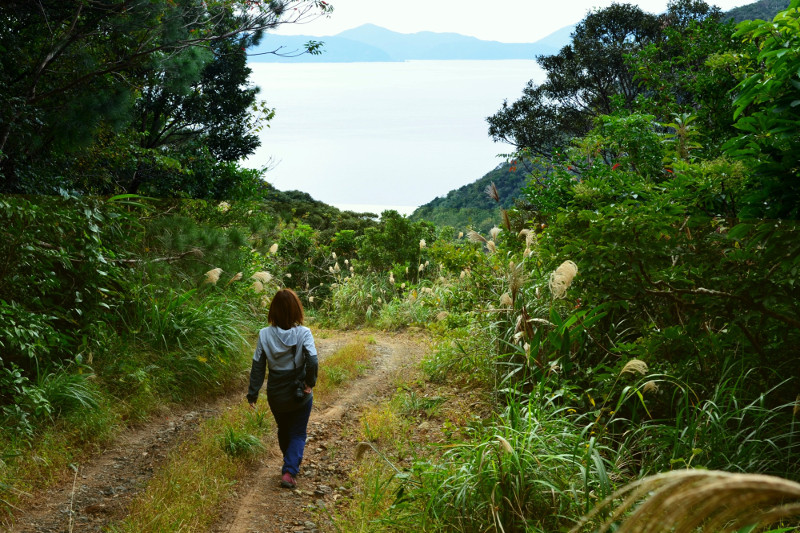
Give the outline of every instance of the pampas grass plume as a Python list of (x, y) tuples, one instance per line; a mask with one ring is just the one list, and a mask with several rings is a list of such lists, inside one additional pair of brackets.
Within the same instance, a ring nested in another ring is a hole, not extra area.
[(509, 287), (513, 301), (517, 299), (518, 295), (525, 283), (526, 279), (525, 273), (522, 267), (522, 264), (516, 264), (511, 262), (509, 266)]
[(496, 438), (502, 450), (506, 453), (510, 454), (514, 453), (514, 449), (513, 448), (507, 440), (503, 437), (498, 435)]
[(256, 280), (252, 283), (251, 288), (256, 294), (260, 293), (264, 291), (264, 287), (261, 281), (257, 280)]
[(508, 231), (511, 231), (511, 223), (510, 218), (508, 213), (506, 209), (501, 209), (501, 216), (504, 225)]
[[(576, 533), (603, 511), (609, 517), (596, 532), (601, 533), (609, 531), (622, 516), (633, 510), (614, 530), (618, 533), (692, 533), (699, 530), (717, 533), (737, 531), (753, 525), (759, 532), (766, 526), (800, 515), (800, 484), (774, 476), (687, 469), (659, 474), (641, 479), (624, 487), (604, 500), (569, 532)], [(612, 502), (621, 500), (621, 504), (609, 512)]]
[(659, 384), (654, 381), (650, 380), (645, 383), (641, 391), (645, 394), (653, 394), (658, 392), (659, 390)]
[(549, 282), (549, 288), (554, 299), (564, 298), (567, 290), (570, 286), (574, 278), (578, 271), (578, 266), (572, 261), (569, 260), (565, 261), (551, 274)]
[(236, 281), (241, 280), (243, 276), (243, 272), (239, 272), (233, 276), (226, 284), (226, 287), (232, 283)]
[(274, 254), (277, 253), (278, 249), (278, 243), (275, 243), (270, 247), (269, 252), (270, 254)]
[(513, 306), (513, 301), (511, 297), (508, 293), (504, 293), (500, 298), (500, 306), (503, 307), (509, 307)]
[(646, 375), (648, 370), (648, 366), (645, 362), (638, 359), (632, 359), (625, 364), (620, 372), (620, 375), (627, 373), (636, 374)]
[(419, 242), (419, 245), (420, 249), (424, 249), (426, 246), (426, 241), (425, 239), (421, 239)]
[(222, 268), (215, 268), (210, 270), (205, 273), (205, 278), (203, 282), (204, 284), (209, 283), (215, 286), (219, 279), (222, 272)]
[(477, 232), (473, 230), (470, 230), (467, 234), (468, 239), (472, 242), (481, 243), (486, 243), (487, 241), (486, 239)]
[(496, 246), (495, 242), (492, 240), (488, 240), (490, 241), (486, 242), (486, 245), (488, 249), (491, 253), (495, 253), (497, 249)]
[(263, 284), (268, 284), (272, 279), (272, 275), (267, 271), (260, 271), (253, 274), (250, 279), (259, 281)]
[(496, 240), (501, 230), (499, 227), (495, 226), (489, 232), (493, 240)]
[(486, 187), (484, 191), (488, 196), (496, 202), (500, 202), (500, 198), (498, 190), (494, 182), (490, 182), (492, 183)]

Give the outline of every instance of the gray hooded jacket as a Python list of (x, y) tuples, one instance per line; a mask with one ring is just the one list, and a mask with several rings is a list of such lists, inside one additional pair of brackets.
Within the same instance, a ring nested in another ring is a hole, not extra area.
[(317, 352), (311, 332), (306, 326), (296, 326), (286, 331), (273, 325), (260, 330), (254, 354), (247, 397), (250, 403), (256, 403), (268, 366), (269, 372), (267, 380), (267, 398), (272, 412), (290, 412), (303, 406), (312, 399), (312, 394), (306, 394), (302, 397), (298, 397), (295, 392), (300, 384), (304, 383), (313, 388), (316, 383), (318, 367)]

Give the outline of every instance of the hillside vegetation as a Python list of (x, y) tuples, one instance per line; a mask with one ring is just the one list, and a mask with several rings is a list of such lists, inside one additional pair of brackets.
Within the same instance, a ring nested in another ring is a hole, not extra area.
[(779, 12), (786, 9), (790, 5), (790, 0), (760, 0), (757, 2), (732, 9), (725, 13), (726, 18), (730, 17), (734, 22), (738, 23), (747, 20), (771, 20)]
[[(220, 140), (213, 127), (197, 131), (176, 112), (171, 123), (186, 133), (158, 147), (146, 143), (152, 131), (133, 118), (163, 116), (154, 108), (180, 99), (180, 109), (198, 109), (182, 98), (208, 93), (221, 60), (210, 48), (242, 43), (203, 41), (142, 63), (133, 53), (126, 67), (110, 60), (125, 42), (106, 42), (93, 30), (113, 23), (130, 30), (130, 38), (155, 38), (135, 21), (86, 3), (95, 25), (84, 19), (73, 29), (94, 46), (64, 49), (62, 70), (34, 73), (31, 66), (52, 43), (48, 38), (19, 44), (73, 13), (67, 7), (35, 6), (0, 9), (13, 30), (1, 29), (4, 65), (17, 68), (18, 83), (0, 83), (0, 96), (13, 105), (2, 143), (3, 191), (0, 206), (0, 507), (5, 525), (32, 499), (32, 492), (51, 485), (124, 428), (170, 403), (189, 402), (224, 390), (248, 371), (252, 335), (264, 322), (265, 308), (277, 288), (291, 287), (300, 295), (313, 327), (398, 329), (425, 328), (433, 342), (417, 383), (398, 384), (393, 401), (363, 413), (361, 444), (375, 456), (352, 470), (345, 503), (328, 517), (340, 531), (586, 531), (618, 526), (630, 512), (588, 514), (601, 501), (627, 506), (649, 495), (651, 485), (623, 496), (617, 490), (644, 477), (679, 470), (681, 495), (706, 471), (769, 475), (759, 482), (800, 481), (800, 184), (800, 83), (800, 0), (768, 22), (724, 23), (723, 14), (699, 1), (675, 0), (663, 16), (616, 4), (591, 13), (576, 27), (571, 46), (543, 59), (547, 80), (527, 86), (520, 101), (504, 104), (490, 123), (492, 137), (514, 143), (517, 171), (527, 182), (512, 206), (497, 186), (490, 190), (495, 222), (490, 229), (446, 226), (385, 211), (377, 221), (365, 214), (337, 213), (301, 193), (280, 193), (262, 184), (261, 176), (215, 154), (248, 147)], [(679, 507), (648, 526), (669, 532), (675, 520), (709, 517), (709, 530), (752, 530), (764, 520), (782, 532), (800, 526), (795, 507), (771, 508), (756, 482), (716, 484), (690, 500), (704, 505)], [(165, 46), (177, 43), (167, 30), (212, 32), (206, 25), (244, 11), (235, 1), (217, 18), (179, 9), (214, 9), (219, 4), (151, 2), (136, 7), (174, 23), (161, 34)], [(239, 462), (237, 448), (256, 451), (266, 426), (253, 418), (251, 425), (208, 425), (203, 444)], [(111, 105), (89, 109), (93, 123), (65, 124), (50, 105), (62, 98), (67, 108), (81, 109), (88, 94), (136, 79), (145, 88)], [(117, 69), (114, 77), (77, 75), (91, 59)], [(253, 102), (246, 86), (235, 83), (224, 94)], [(164, 473), (168, 493), (186, 495), (178, 480)], [(451, 398), (450, 418), (437, 418), (437, 408)], [(67, 144), (61, 135), (78, 128), (84, 135)], [(182, 27), (178, 20), (205, 21), (198, 27)], [(453, 396), (418, 394), (427, 387)], [(42, 94), (41, 83), (61, 92)]]
[[(514, 206), (514, 199), (518, 198), (528, 179), (529, 170), (519, 167), (514, 163), (504, 163), (474, 182), (449, 192), (445, 197), (437, 198), (417, 208), (409, 219), (416, 221), (427, 220), (441, 227), (449, 226), (461, 230), (473, 229), (482, 232), (486, 232), (497, 223), (498, 207), (507, 209)], [(499, 196), (499, 202), (492, 199), (486, 191), (494, 186)]]

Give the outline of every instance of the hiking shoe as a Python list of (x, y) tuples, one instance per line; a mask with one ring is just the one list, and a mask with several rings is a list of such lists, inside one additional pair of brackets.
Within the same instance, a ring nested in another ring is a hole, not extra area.
[(289, 473), (287, 472), (283, 474), (281, 481), (281, 486), (287, 488), (293, 489), (296, 488), (296, 481), (294, 477)]

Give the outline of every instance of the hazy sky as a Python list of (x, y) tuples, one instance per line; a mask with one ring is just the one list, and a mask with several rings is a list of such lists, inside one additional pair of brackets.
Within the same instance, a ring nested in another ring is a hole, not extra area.
[[(335, 9), (329, 18), (320, 18), (304, 24), (284, 25), (276, 34), (302, 34), (322, 36), (332, 35), (366, 23), (372, 23), (400, 33), (412, 33), (421, 31), (454, 32), (477, 37), (481, 39), (505, 42), (533, 42), (561, 28), (578, 22), (591, 10), (612, 4), (612, 0), (508, 0), (496, 3), (490, 0), (330, 0)], [(655, 13), (665, 11), (667, 0), (647, 0), (634, 3), (644, 10)], [(711, 3), (725, 10), (752, 3), (756, 0), (719, 0)]]

